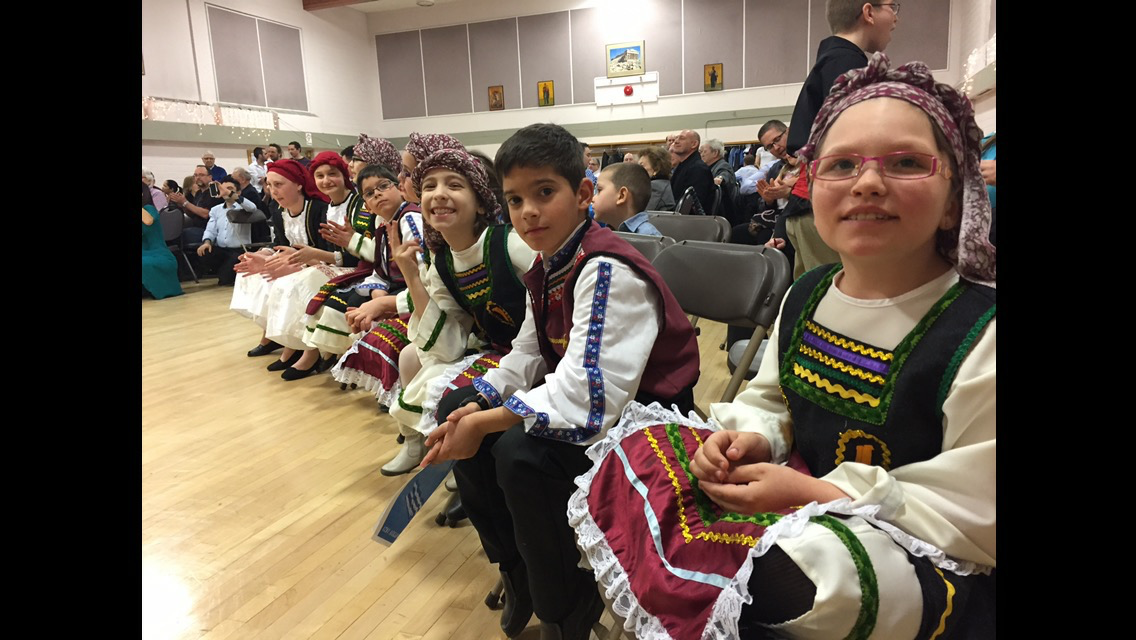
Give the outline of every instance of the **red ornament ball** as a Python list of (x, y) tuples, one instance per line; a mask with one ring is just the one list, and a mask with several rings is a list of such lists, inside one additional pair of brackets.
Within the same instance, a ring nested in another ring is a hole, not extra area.
[(623, 90), (625, 96), (630, 96), (633, 94), (634, 90), (632, 86), (630, 85), (626, 85)]

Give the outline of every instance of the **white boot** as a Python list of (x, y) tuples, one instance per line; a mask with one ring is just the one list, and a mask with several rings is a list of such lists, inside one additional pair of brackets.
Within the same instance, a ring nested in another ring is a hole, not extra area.
[(380, 469), (383, 476), (396, 476), (414, 471), (420, 464), (425, 455), (425, 449), (424, 445), (425, 437), (418, 432), (411, 435), (406, 435), (398, 455)]

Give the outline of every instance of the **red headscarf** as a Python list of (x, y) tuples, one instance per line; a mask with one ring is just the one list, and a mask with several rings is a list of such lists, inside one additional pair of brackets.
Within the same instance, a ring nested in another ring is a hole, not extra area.
[(325, 151), (316, 155), (309, 165), (308, 170), (314, 180), (314, 174), (318, 167), (326, 164), (338, 169), (344, 177), (346, 187), (349, 192), (355, 189), (350, 178), (350, 172), (347, 165), (339, 154), (333, 151)]
[(290, 159), (279, 159), (268, 165), (267, 172), (276, 172), (295, 184), (302, 185), (305, 197), (318, 199), (324, 202), (329, 202), (329, 198), (318, 190), (310, 173), (297, 161)]

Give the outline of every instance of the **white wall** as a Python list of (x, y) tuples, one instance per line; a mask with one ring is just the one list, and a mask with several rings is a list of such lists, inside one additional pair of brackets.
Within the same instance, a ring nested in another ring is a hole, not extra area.
[[(744, 137), (729, 131), (717, 131), (716, 126), (706, 127), (707, 114), (749, 109), (765, 109), (778, 114), (790, 113), (803, 83), (803, 82), (767, 87), (662, 97), (656, 103), (605, 107), (589, 104), (441, 116), (384, 120), (379, 134), (388, 137), (403, 137), (414, 131), (470, 132), (519, 128), (537, 122), (552, 122), (563, 125), (582, 124), (603, 121), (628, 121), (628, 136), (605, 136), (603, 140), (663, 138), (667, 132), (645, 132), (636, 130), (635, 119), (656, 117), (688, 116), (688, 127), (725, 141), (756, 138), (756, 126)], [(594, 0), (465, 0), (451, 4), (439, 4), (429, 9), (417, 7), (367, 15), (371, 35), (544, 13), (611, 4)], [(949, 68), (935, 74), (940, 81), (957, 85), (966, 55), (960, 54), (961, 2), (989, 3), (993, 0), (957, 0), (952, 8)]]
[(244, 145), (213, 145), (207, 147), (191, 143), (162, 142), (142, 144), (142, 166), (153, 172), (159, 183), (169, 179), (174, 179), (180, 184), (185, 177), (192, 174), (196, 165), (201, 163), (200, 158), (204, 151), (208, 150), (213, 152), (218, 165), (230, 172), (238, 166), (247, 167), (249, 163)]
[[(366, 15), (354, 9), (339, 8), (308, 12), (302, 9), (302, 0), (211, 0), (210, 4), (300, 28), (310, 115), (280, 113), (280, 128), (308, 132), (353, 132), (373, 130), (379, 118), (378, 72), (374, 39), (368, 32)], [(143, 0), (143, 53), (147, 73), (142, 79), (142, 95), (214, 103), (217, 97), (204, 0)], [(200, 92), (194, 69), (200, 79)]]

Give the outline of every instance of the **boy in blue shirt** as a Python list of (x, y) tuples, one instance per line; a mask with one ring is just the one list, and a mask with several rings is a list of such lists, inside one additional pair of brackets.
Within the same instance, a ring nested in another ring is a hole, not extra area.
[(567, 502), (575, 488), (574, 479), (592, 466), (584, 449), (604, 437), (630, 402), (676, 404), (683, 413), (693, 408), (693, 388), (699, 373), (698, 346), (690, 323), (658, 274), (636, 249), (586, 216), (593, 188), (585, 173), (579, 142), (559, 125), (539, 124), (523, 128), (502, 144), (495, 161), (513, 225), (539, 257), (524, 278), (530, 302), (511, 352), (472, 386), (452, 392), (438, 405), (439, 426), (425, 442), (432, 447), (424, 463), (453, 459), (462, 501), (491, 561), (500, 565), (507, 592), (501, 627), (510, 638), (520, 634), (534, 611), (541, 622), (541, 638), (586, 639), (604, 609), (591, 572), (577, 568), (580, 558), (567, 514)]
[(593, 206), (597, 220), (618, 231), (658, 236), (662, 235), (656, 227), (649, 222), (646, 207), (651, 195), (651, 179), (646, 170), (636, 163), (613, 163), (603, 170), (598, 178), (596, 193), (593, 199)]

